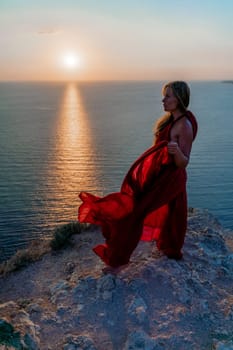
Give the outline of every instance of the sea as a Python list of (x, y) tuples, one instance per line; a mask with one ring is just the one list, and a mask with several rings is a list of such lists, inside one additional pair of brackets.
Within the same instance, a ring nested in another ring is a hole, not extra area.
[[(119, 190), (123, 179), (132, 162), (142, 153), (152, 145), (154, 121), (163, 114), (161, 91), (164, 81), (119, 81), (115, 82), (71, 82), (67, 83), (41, 82), (0, 82), (0, 260), (6, 260), (18, 250), (25, 247), (35, 240), (49, 239), (58, 226), (77, 220), (77, 211), (80, 204), (79, 193), (84, 190), (102, 196)], [(233, 229), (233, 83), (220, 81), (190, 81), (191, 97), (190, 109), (196, 115), (199, 125), (198, 135), (193, 145), (190, 163), (188, 167), (188, 206), (209, 209), (225, 228)]]

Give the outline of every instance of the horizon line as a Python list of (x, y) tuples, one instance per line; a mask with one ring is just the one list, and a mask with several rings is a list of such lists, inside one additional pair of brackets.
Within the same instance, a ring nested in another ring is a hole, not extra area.
[(220, 82), (233, 83), (233, 79), (217, 79), (211, 78), (209, 79), (108, 79), (78, 80), (37, 80), (33, 79), (23, 80), (25, 79), (19, 80), (0, 80), (0, 83), (82, 83), (103, 82), (154, 82), (173, 81), (177, 80), (186, 81), (191, 81), (196, 82), (201, 81), (199, 82), (205, 81)]

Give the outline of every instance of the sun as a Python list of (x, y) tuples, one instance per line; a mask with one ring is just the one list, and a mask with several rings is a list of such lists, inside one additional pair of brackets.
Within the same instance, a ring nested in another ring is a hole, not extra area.
[(74, 70), (81, 67), (82, 63), (81, 57), (77, 53), (71, 52), (66, 52), (68, 53), (64, 53), (61, 58), (61, 62), (63, 67), (69, 70)]

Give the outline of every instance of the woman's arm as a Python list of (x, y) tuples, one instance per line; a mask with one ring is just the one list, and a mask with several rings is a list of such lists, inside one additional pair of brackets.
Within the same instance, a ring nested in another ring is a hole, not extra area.
[(176, 126), (175, 124), (171, 131), (171, 140), (168, 144), (168, 153), (172, 155), (173, 155), (175, 164), (179, 167), (184, 168), (188, 165), (189, 161), (189, 158), (192, 146), (193, 136), (193, 132), (191, 123), (186, 119), (187, 120), (182, 120), (182, 123), (178, 121)]

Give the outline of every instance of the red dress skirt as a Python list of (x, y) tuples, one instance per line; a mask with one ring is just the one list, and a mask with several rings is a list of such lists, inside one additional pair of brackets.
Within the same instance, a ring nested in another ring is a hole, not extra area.
[[(170, 139), (170, 130), (177, 120), (166, 126), (160, 134), (155, 145), (143, 153), (133, 164), (126, 175), (121, 187), (120, 192), (113, 193), (101, 198), (86, 192), (81, 192), (79, 196), (83, 202), (79, 208), (78, 215), (78, 221), (83, 222), (92, 223), (101, 226), (102, 232), (106, 243), (95, 246), (93, 250), (108, 266), (117, 267), (128, 263), (131, 255), (138, 243), (140, 239), (148, 241), (155, 240), (159, 250), (163, 251), (170, 258), (180, 259), (183, 256), (181, 251), (183, 244), (187, 226), (187, 204), (186, 183), (187, 177), (185, 169), (177, 167), (174, 163), (172, 157), (168, 154), (167, 145)], [(192, 122), (194, 138), (197, 132), (197, 123), (195, 118), (191, 112), (187, 111), (182, 117), (187, 117)]]

